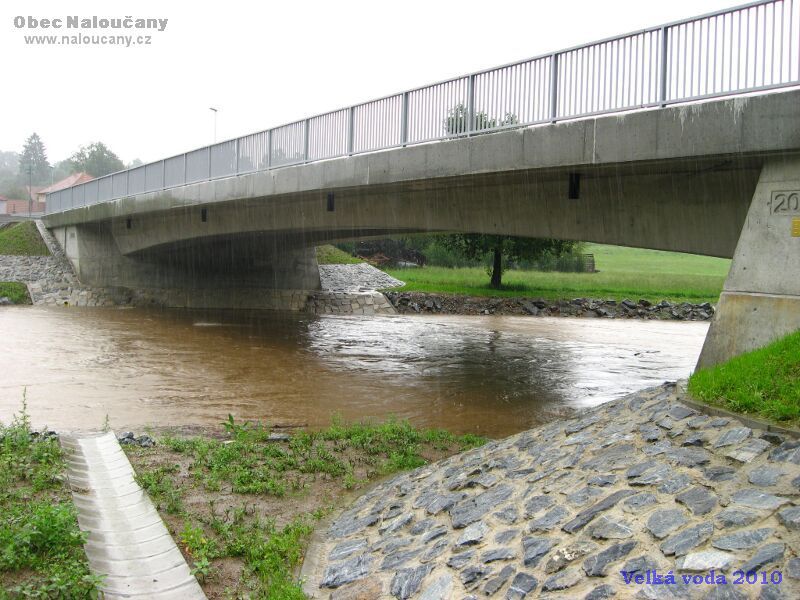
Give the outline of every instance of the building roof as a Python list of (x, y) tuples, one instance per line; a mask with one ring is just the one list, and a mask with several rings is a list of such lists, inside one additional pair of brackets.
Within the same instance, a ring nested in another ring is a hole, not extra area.
[(84, 172), (79, 173), (75, 173), (51, 185), (36, 191), (37, 194), (45, 194), (58, 191), (94, 179), (92, 176)]

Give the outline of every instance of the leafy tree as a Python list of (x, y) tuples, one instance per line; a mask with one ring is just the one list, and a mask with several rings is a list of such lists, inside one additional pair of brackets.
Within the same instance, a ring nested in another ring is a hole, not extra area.
[(49, 182), (50, 174), (50, 165), (47, 159), (45, 147), (40, 137), (34, 132), (25, 142), (21, 156), (19, 158), (19, 173), (22, 180), (27, 184), (29, 180), (33, 184), (41, 184)]
[(57, 182), (62, 180), (74, 172), (72, 164), (69, 158), (58, 162), (54, 163), (53, 170), (51, 178), (53, 182)]
[(0, 174), (6, 176), (11, 175), (15, 176), (19, 171), (19, 156), (16, 152), (10, 151), (0, 151)]
[(24, 186), (19, 184), (14, 180), (3, 180), (0, 184), (0, 195), (4, 196), (10, 199), (28, 199), (28, 194)]
[(111, 151), (106, 145), (101, 142), (95, 142), (88, 146), (82, 147), (68, 159), (71, 173), (85, 172), (94, 177), (98, 177), (121, 170), (125, 168), (123, 163), (116, 154)]
[[(508, 260), (533, 260), (549, 253), (558, 256), (573, 249), (574, 242), (551, 239), (536, 239), (496, 235), (466, 233), (443, 236), (441, 240), (446, 247), (469, 259), (480, 260), (488, 253), (492, 254), (490, 286), (498, 290), (502, 286), (503, 256)], [(447, 134), (461, 134), (466, 132), (469, 121), (469, 110), (465, 105), (460, 103), (448, 111), (444, 124)], [(473, 118), (474, 127), (473, 131), (485, 130), (519, 123), (517, 115), (507, 112), (502, 119), (491, 117), (483, 111), (475, 111)]]
[(441, 243), (452, 250), (469, 259), (476, 260), (482, 259), (487, 253), (491, 253), (492, 261), (489, 271), (491, 277), (490, 284), (492, 288), (500, 289), (502, 284), (503, 259), (514, 261), (535, 259), (547, 254), (561, 255), (572, 250), (576, 243), (570, 241), (528, 238), (508, 236), (483, 234), (454, 234), (441, 237)]
[[(468, 131), (467, 126), (469, 122), (469, 110), (462, 102), (448, 110), (448, 115), (444, 121), (445, 132), (452, 135), (463, 134)], [(502, 119), (492, 118), (487, 115), (484, 111), (476, 111), (473, 118), (474, 127), (472, 131), (477, 131), (517, 124), (519, 120), (516, 114), (508, 112)]]

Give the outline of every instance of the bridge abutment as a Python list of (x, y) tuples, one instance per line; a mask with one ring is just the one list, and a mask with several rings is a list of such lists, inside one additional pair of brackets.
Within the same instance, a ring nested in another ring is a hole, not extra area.
[(127, 255), (121, 252), (114, 235), (119, 225), (107, 221), (52, 228), (52, 233), (65, 252), (82, 284), (97, 287), (127, 287), (142, 301), (173, 307), (206, 308), (236, 308), (304, 310), (310, 293), (320, 289), (320, 280), (314, 247), (285, 246), (276, 238), (251, 239), (231, 245), (224, 240), (188, 247), (161, 247), (141, 254)]
[[(761, 347), (800, 328), (800, 157), (795, 155), (768, 159), (764, 164), (735, 252), (719, 303), (698, 362), (698, 368), (713, 366), (745, 352)], [(714, 223), (708, 223), (709, 228), (714, 228)]]

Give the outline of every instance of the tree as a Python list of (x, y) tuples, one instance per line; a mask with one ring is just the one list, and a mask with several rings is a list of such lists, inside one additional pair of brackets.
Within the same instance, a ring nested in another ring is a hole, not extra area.
[(27, 184), (41, 184), (49, 182), (50, 172), (50, 165), (47, 159), (45, 148), (43, 143), (39, 136), (34, 132), (25, 142), (22, 153), (19, 159), (19, 173), (22, 180)]
[[(492, 253), (491, 278), (490, 283), (493, 288), (498, 289), (502, 286), (503, 257), (509, 260), (532, 260), (549, 253), (558, 256), (573, 249), (574, 242), (551, 239), (537, 239), (496, 235), (465, 233), (445, 236), (441, 239), (445, 246), (467, 258), (475, 260), (481, 259), (488, 253)], [(469, 121), (469, 109), (461, 103), (450, 109), (444, 123), (447, 134), (466, 134)], [(517, 115), (507, 112), (502, 119), (491, 117), (485, 112), (478, 110), (473, 117), (473, 131), (485, 130), (519, 123)]]
[(68, 159), (71, 172), (75, 173), (80, 172), (85, 172), (94, 177), (98, 177), (125, 169), (124, 165), (120, 158), (101, 142), (96, 142), (87, 146), (83, 146)]
[[(448, 115), (444, 121), (444, 127), (447, 134), (455, 135), (467, 133), (467, 126), (469, 122), (469, 112), (467, 107), (462, 103), (460, 103), (448, 110)], [(473, 118), (474, 127), (471, 131), (477, 131), (517, 124), (519, 121), (518, 116), (508, 111), (502, 119), (492, 118), (487, 115), (484, 111), (476, 111)]]
[(575, 242), (560, 240), (529, 238), (484, 234), (472, 234), (468, 233), (442, 236), (441, 241), (443, 245), (469, 259), (474, 260), (481, 260), (487, 253), (491, 254), (492, 260), (489, 272), (491, 276), (490, 282), (491, 288), (500, 289), (502, 284), (503, 259), (514, 261), (535, 259), (547, 254), (561, 255), (573, 249)]

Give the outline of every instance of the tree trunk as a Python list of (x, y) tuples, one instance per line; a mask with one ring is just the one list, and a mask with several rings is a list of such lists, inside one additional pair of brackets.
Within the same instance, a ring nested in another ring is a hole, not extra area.
[(491, 278), (491, 287), (495, 289), (500, 289), (501, 285), (502, 271), (502, 247), (498, 245), (494, 250), (493, 267)]

